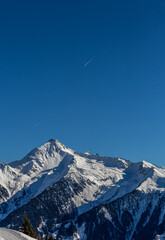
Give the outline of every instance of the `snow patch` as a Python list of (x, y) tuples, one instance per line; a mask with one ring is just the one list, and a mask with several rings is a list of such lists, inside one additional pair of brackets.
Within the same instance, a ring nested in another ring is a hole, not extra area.
[(34, 238), (32, 238), (24, 234), (14, 230), (2, 228), (0, 228), (0, 240), (34, 240)]

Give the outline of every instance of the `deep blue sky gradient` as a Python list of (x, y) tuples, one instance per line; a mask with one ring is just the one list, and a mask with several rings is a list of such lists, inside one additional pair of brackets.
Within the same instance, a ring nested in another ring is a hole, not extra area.
[[(104, 155), (119, 156), (134, 161), (145, 160), (160, 165), (165, 165), (165, 33), (165, 0), (122, 0), (114, 1), (110, 0), (94, 1), (85, 0), (81, 1), (56, 0), (42, 1), (5, 0), (1, 2), (0, 11), (0, 161), (7, 162), (21, 158), (33, 148), (42, 144), (51, 138), (56, 138), (69, 147), (82, 152), (87, 151)], [(92, 58), (94, 59), (85, 67), (83, 66)]]

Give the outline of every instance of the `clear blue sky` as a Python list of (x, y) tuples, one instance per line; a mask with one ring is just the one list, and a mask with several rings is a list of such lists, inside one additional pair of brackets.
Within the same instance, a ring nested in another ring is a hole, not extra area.
[(106, 0), (84, 1), (52, 0), (35, 0), (21, 1), (6, 0), (1, 2), (0, 11), (0, 161), (7, 162), (22, 158), (33, 148), (41, 145), (51, 138), (56, 138), (69, 147), (82, 152), (87, 151), (104, 155), (119, 156), (134, 161), (145, 160), (160, 165), (165, 165), (165, 0), (159, 0)]

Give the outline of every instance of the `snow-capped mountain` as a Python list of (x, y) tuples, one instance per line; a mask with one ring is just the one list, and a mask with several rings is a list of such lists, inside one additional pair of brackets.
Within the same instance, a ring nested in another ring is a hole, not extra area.
[[(34, 227), (39, 231), (44, 233), (49, 232), (53, 233), (58, 239), (97, 239), (152, 239), (158, 235), (165, 233), (165, 169), (151, 164), (144, 161), (136, 163), (133, 163), (125, 159), (99, 156), (98, 154), (80, 153), (72, 150), (66, 147), (57, 140), (52, 139), (42, 146), (33, 150), (22, 159), (8, 164), (0, 163), (0, 226), (4, 227), (9, 226), (17, 230), (21, 224), (23, 216), (27, 213)], [(145, 238), (148, 224), (154, 226), (148, 238)], [(141, 238), (137, 234), (143, 234)], [(99, 226), (99, 233), (96, 232)]]

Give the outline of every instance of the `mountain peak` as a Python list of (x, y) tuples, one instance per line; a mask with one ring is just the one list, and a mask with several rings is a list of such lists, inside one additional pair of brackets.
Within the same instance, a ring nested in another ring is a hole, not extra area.
[(52, 143), (55, 142), (53, 143), (59, 142), (57, 139), (52, 138), (47, 141)]
[(39, 147), (34, 148), (33, 150), (26, 155), (23, 159), (12, 162), (9, 164), (11, 167), (19, 169), (23, 174), (26, 174), (31, 175), (31, 173), (35, 174), (34, 173), (57, 167), (65, 155), (66, 154), (72, 152), (68, 148), (64, 146), (61, 142), (56, 139), (50, 139), (50, 140), (46, 142), (46, 143)]
[[(45, 144), (49, 143), (52, 144), (52, 145), (57, 147), (58, 148), (63, 150), (68, 148), (58, 140), (56, 139), (50, 138), (52, 139), (48, 140), (49, 141)], [(43, 147), (45, 145), (44, 143)]]

